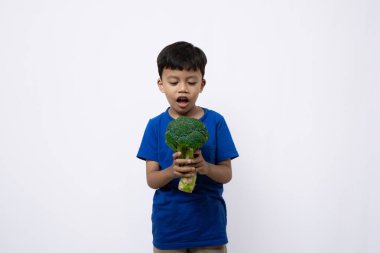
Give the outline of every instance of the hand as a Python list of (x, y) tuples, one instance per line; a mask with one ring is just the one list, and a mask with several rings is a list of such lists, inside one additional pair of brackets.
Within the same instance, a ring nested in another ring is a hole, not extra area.
[(196, 172), (196, 169), (193, 163), (194, 160), (190, 159), (182, 159), (180, 158), (181, 152), (177, 152), (173, 154), (173, 164), (171, 167), (172, 171), (172, 175), (175, 177), (188, 178), (195, 176)]
[(196, 170), (196, 172), (202, 175), (207, 175), (209, 171), (210, 165), (210, 164), (205, 161), (202, 155), (202, 154), (201, 150), (196, 150), (194, 153), (194, 157), (195, 157), (192, 161), (191, 166), (194, 166)]

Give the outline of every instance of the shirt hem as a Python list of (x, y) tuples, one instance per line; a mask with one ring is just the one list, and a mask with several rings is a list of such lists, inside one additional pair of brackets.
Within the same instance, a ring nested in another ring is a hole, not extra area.
[(147, 161), (147, 160), (156, 161), (156, 159), (152, 157), (138, 155), (136, 157), (142, 160)]
[(205, 247), (218, 246), (225, 245), (229, 242), (228, 241), (227, 239), (223, 240), (216, 240), (201, 242), (189, 243), (172, 243), (168, 244), (162, 243), (157, 243), (153, 242), (154, 247), (161, 250), (172, 250), (185, 249), (194, 248)]

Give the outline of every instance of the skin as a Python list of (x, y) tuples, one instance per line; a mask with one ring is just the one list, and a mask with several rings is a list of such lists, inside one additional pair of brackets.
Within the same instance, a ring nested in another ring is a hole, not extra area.
[[(204, 113), (203, 109), (196, 105), (197, 98), (204, 89), (206, 82), (199, 70), (195, 71), (189, 70), (178, 70), (164, 69), (161, 77), (157, 82), (160, 91), (165, 94), (170, 106), (169, 114), (175, 119), (181, 116), (193, 117), (198, 119), (202, 117)], [(172, 180), (179, 177), (192, 177), (197, 173), (208, 176), (215, 181), (223, 184), (227, 183), (231, 180), (232, 176), (231, 160), (229, 159), (221, 162), (215, 165), (205, 162), (200, 149), (194, 152), (195, 159), (180, 159), (181, 152), (177, 152), (173, 154), (173, 165), (161, 171), (159, 165), (156, 161), (146, 160), (146, 176), (148, 185), (153, 189), (157, 189), (166, 185)], [(178, 102), (178, 97), (186, 97), (188, 102)]]

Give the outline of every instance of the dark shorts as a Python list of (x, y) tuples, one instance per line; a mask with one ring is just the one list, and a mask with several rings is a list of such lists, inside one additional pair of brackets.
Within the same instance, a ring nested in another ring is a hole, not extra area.
[(156, 253), (227, 253), (227, 249), (226, 246), (211, 246), (213, 247), (208, 247), (196, 248), (188, 249), (170, 250), (161, 250), (154, 247), (154, 248), (153, 252)]

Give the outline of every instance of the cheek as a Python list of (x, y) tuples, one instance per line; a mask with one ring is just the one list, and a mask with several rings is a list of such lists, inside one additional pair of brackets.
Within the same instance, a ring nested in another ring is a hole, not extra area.
[(176, 100), (175, 96), (172, 95), (168, 93), (165, 93), (166, 97), (169, 101), (175, 101)]

